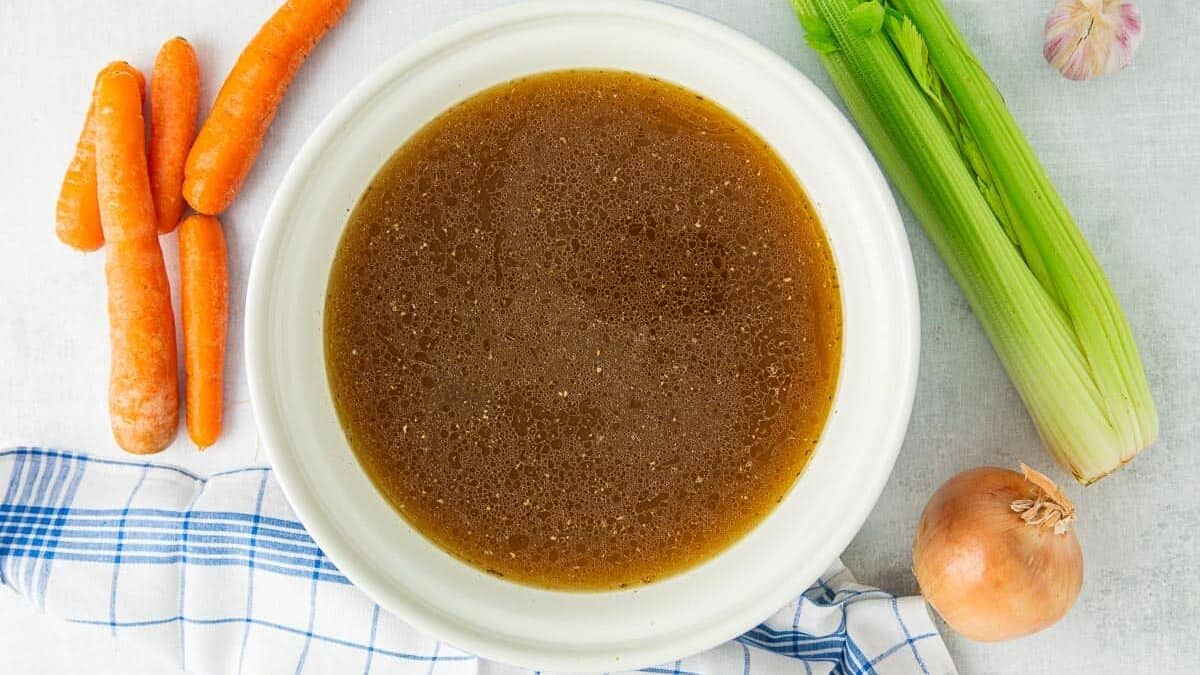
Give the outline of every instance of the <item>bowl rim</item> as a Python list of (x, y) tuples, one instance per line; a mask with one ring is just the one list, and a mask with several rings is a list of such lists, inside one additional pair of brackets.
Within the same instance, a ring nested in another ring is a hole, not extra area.
[(856, 485), (863, 496), (852, 510), (843, 514), (847, 523), (812, 557), (834, 561), (865, 522), (889, 477), (905, 435), (915, 393), (919, 355), (919, 307), (913, 262), (900, 214), (884, 176), (857, 132), (823, 92), (778, 54), (730, 27), (691, 11), (645, 0), (528, 0), (465, 18), (406, 47), (358, 83), (322, 120), (293, 160), (272, 201), (253, 256), (245, 307), (245, 362), (252, 406), (262, 443), (285, 496), (317, 544), (354, 585), (420, 631), (481, 656), (518, 665), (559, 670), (634, 668), (667, 661), (711, 647), (751, 629), (776, 609), (796, 598), (813, 580), (798, 574), (751, 608), (674, 641), (621, 652), (618, 666), (609, 654), (584, 654), (570, 649), (554, 650), (552, 645), (515, 644), (462, 625), (442, 613), (395, 591), (361, 560), (351, 541), (339, 534), (337, 523), (304, 485), (298, 459), (286, 451), (286, 421), (266, 376), (271, 346), (267, 340), (274, 258), (287, 234), (286, 210), (324, 149), (371, 99), (406, 70), (502, 26), (548, 17), (610, 15), (645, 18), (678, 30), (702, 32), (808, 93), (815, 104), (829, 107), (825, 112), (853, 155), (847, 159), (862, 168), (863, 184), (856, 189), (881, 206), (883, 247), (895, 256), (900, 278), (894, 290), (902, 324), (888, 339), (898, 344), (896, 351), (905, 356), (897, 369), (898, 404), (887, 419), (879, 420), (879, 469)]

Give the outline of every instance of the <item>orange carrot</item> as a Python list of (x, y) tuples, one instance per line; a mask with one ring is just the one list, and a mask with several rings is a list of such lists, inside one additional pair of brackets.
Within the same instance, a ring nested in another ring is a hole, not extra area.
[(163, 44), (156, 58), (150, 84), (151, 133), (149, 151), (149, 173), (159, 233), (171, 232), (178, 225), (184, 209), (184, 201), (182, 196), (183, 166), (196, 133), (196, 117), (199, 99), (199, 68), (194, 50), (184, 37), (174, 37)]
[(212, 111), (203, 125), (187, 158), (183, 193), (190, 207), (201, 213), (218, 214), (230, 204), (250, 170), (261, 147), (265, 134), (294, 75), (305, 59), (329, 28), (336, 24), (349, 4), (349, 0), (288, 0), (267, 21), (243, 51), (218, 93)]
[[(92, 251), (101, 247), (104, 241), (101, 227), (97, 194), (94, 131), (95, 124), (94, 105), (95, 92), (94, 88), (83, 129), (77, 142), (76, 151), (65, 174), (56, 206), (57, 236), (62, 242), (82, 251)], [(107, 65), (96, 77), (96, 85), (105, 72), (123, 71), (133, 73), (138, 80), (140, 89), (144, 90), (144, 80), (141, 73), (124, 61), (116, 61)]]
[(137, 79), (129, 72), (114, 71), (101, 74), (95, 96), (95, 145), (99, 213), (105, 241), (111, 350), (109, 405), (114, 438), (123, 449), (138, 454), (157, 452), (171, 443), (177, 427), (179, 407), (174, 324), (168, 281), (159, 242), (146, 162), (144, 122)]
[(189, 435), (201, 450), (212, 445), (220, 435), (222, 422), (223, 371), (226, 341), (228, 302), (228, 278), (225, 242), (220, 222), (213, 216), (195, 214), (185, 219), (180, 227), (179, 242), (184, 350), (186, 378), (186, 422)]

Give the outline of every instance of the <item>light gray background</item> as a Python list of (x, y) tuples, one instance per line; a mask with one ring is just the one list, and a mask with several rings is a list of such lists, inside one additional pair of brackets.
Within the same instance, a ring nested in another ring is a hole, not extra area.
[[(946, 632), (949, 645), (963, 673), (1194, 673), (1200, 660), (1200, 542), (1200, 471), (1196, 448), (1200, 347), (1200, 216), (1200, 7), (1192, 0), (1142, 0), (1147, 37), (1130, 70), (1082, 85), (1064, 80), (1041, 60), (1041, 25), (1054, 0), (947, 0), (954, 15), (1029, 136), (1092, 244), (1135, 328), (1162, 418), (1161, 442), (1128, 467), (1093, 487), (1067, 486), (1080, 509), (1079, 534), (1087, 557), (1083, 597), (1067, 619), (1043, 634), (1007, 644), (975, 645)], [(95, 71), (109, 59), (123, 58), (148, 71), (158, 44), (175, 33), (189, 37), (200, 55), (207, 103), (242, 46), (277, 0), (0, 1), (0, 330), (0, 445), (35, 443), (116, 455), (105, 413), (107, 356), (102, 256), (69, 252), (53, 237), (53, 206), (62, 171), (71, 155)], [(921, 374), (908, 438), (880, 503), (843, 558), (860, 579), (898, 593), (916, 593), (908, 548), (922, 506), (935, 487), (959, 470), (985, 464), (1051, 466), (1016, 395), (963, 299), (912, 218), (905, 212), (920, 286), (923, 334)], [(250, 254), (274, 187), (315, 123), (361, 78), (414, 39), (505, 0), (358, 0), (299, 75), (268, 137), (263, 154), (236, 204), (225, 216), (233, 284), (227, 431), (222, 443), (199, 456), (185, 438), (156, 459), (207, 472), (260, 460), (241, 367), (241, 311)], [(0, 651), (11, 673), (164, 673), (172, 668), (131, 645), (114, 643), (101, 632), (37, 615), (7, 591), (0, 591)], [(673, 0), (743, 31), (780, 53), (830, 94), (833, 90), (803, 38), (786, 0)], [(172, 264), (176, 250), (171, 236), (163, 241)]]

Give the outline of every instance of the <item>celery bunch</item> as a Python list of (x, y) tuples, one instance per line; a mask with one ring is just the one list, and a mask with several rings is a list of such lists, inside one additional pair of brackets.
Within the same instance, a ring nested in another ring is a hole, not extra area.
[(1026, 405), (1052, 455), (1081, 482), (1090, 483), (1112, 472), (1156, 440), (1157, 416), (1130, 327), (1097, 261), (1002, 99), (938, 0), (792, 0), (809, 43), (818, 53), (869, 145), (919, 220), (965, 294)]

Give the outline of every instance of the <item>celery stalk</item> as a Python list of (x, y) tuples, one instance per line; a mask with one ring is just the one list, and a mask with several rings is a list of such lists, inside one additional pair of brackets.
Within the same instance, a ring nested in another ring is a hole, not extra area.
[(1128, 324), (1088, 246), (991, 82), (937, 0), (892, 0), (886, 8), (876, 0), (792, 0), (810, 44), (816, 49), (867, 142), (918, 219), (965, 294), (1022, 397), (1052, 455), (1081, 482), (1090, 483), (1116, 469), (1154, 441), (1158, 421)]

